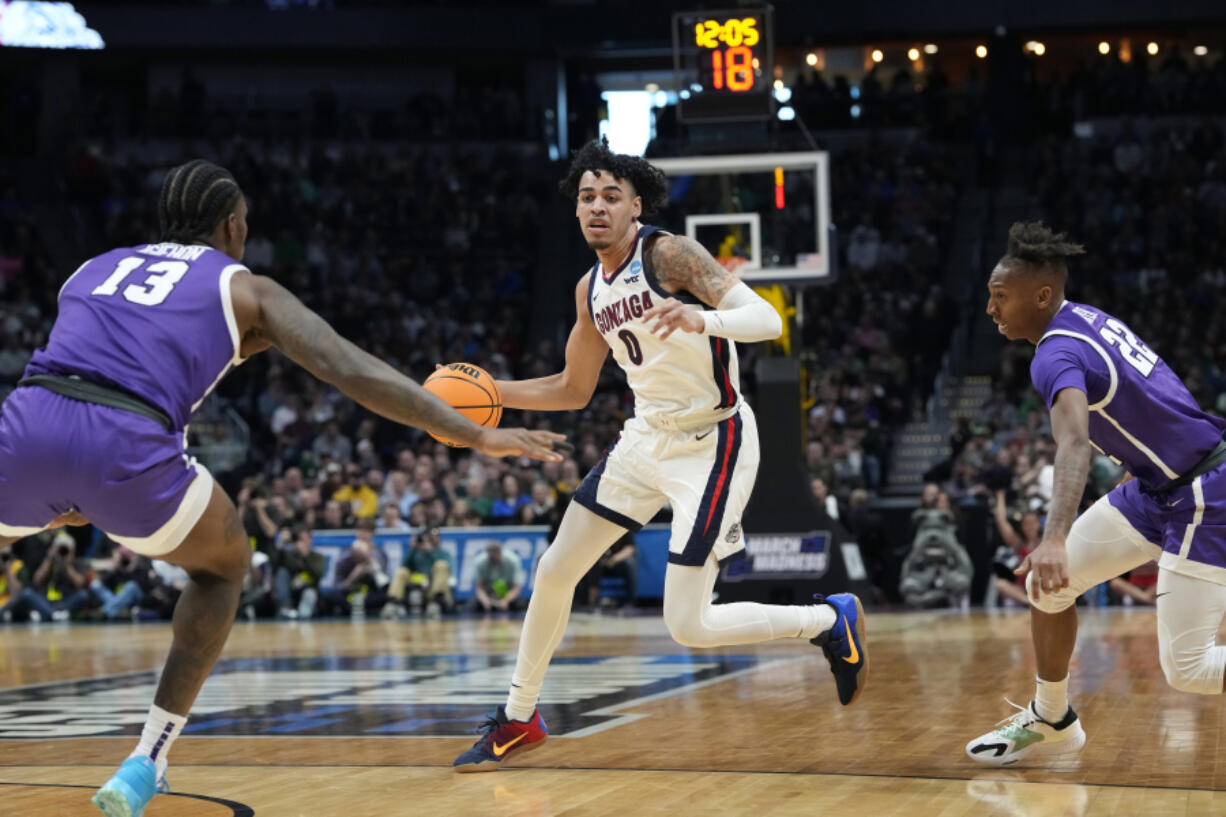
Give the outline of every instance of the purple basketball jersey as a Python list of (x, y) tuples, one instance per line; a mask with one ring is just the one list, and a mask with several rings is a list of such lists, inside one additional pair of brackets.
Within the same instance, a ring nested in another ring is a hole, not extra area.
[(1159, 357), (1122, 322), (1096, 308), (1065, 301), (1039, 341), (1031, 368), (1032, 381), (1050, 408), (1061, 388), (1076, 388), (1086, 393), (1090, 409), (1089, 432), (1092, 443), (1134, 475), (1145, 489), (1155, 490), (1190, 470), (1223, 439), (1226, 421), (1203, 412), (1182, 382)]
[(203, 246), (163, 243), (111, 250), (84, 263), (60, 290), (57, 319), (46, 348), (34, 353), (25, 374), (77, 375), (87, 380), (119, 386), (166, 412), (179, 430), (186, 426), (192, 413), (223, 376), (240, 361), (240, 340), (230, 297), (230, 277), (246, 268), (218, 250)]

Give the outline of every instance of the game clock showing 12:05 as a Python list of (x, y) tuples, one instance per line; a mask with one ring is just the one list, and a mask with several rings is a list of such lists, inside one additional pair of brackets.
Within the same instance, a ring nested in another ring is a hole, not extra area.
[(674, 15), (674, 62), (679, 90), (687, 90), (689, 95), (680, 101), (680, 115), (685, 121), (722, 121), (766, 118), (772, 114), (773, 56), (770, 6), (762, 9), (681, 12)]

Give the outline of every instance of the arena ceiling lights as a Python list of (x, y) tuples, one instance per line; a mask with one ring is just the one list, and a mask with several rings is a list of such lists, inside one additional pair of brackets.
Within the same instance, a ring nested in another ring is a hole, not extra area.
[(22, 0), (7, 2), (0, 1), (0, 46), (34, 48), (102, 50), (106, 45), (98, 32), (88, 27), (83, 16), (69, 2), (37, 2)]

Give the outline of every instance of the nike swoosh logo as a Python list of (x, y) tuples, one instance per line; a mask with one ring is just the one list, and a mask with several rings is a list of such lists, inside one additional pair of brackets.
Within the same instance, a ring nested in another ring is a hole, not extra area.
[(502, 757), (506, 751), (529, 734), (525, 732), (520, 734), (515, 738), (504, 745), (500, 746), (495, 741), (493, 744), (493, 751), (496, 757)]
[(858, 663), (860, 659), (859, 652), (857, 648), (850, 629), (850, 625), (846, 618), (844, 620), (847, 638), (850, 649), (850, 656), (842, 659), (850, 664), (854, 664)]
[(1156, 601), (1156, 599), (1169, 594), (1172, 591), (1167, 591), (1160, 593), (1156, 594), (1155, 599)]
[(701, 435), (696, 435), (695, 439), (700, 440), (704, 439), (712, 433), (713, 433), (714, 429), (713, 429)]
[(1007, 745), (1003, 743), (995, 743), (993, 744), (980, 745), (975, 747), (971, 750), (971, 754), (979, 754), (991, 750), (995, 752), (995, 757), (1001, 757), (1007, 750)]
[(1174, 507), (1180, 503), (1182, 502), (1182, 498), (1181, 498), (1171, 502), (1167, 502), (1167, 507)]

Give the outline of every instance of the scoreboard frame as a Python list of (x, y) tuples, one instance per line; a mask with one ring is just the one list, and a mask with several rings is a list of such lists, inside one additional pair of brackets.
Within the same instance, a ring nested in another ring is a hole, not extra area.
[(765, 120), (774, 115), (774, 79), (773, 6), (764, 5), (759, 7), (724, 10), (699, 10), (674, 13), (672, 26), (675, 80), (678, 91), (689, 91), (689, 97), (678, 100), (678, 117), (683, 122), (691, 123)]

